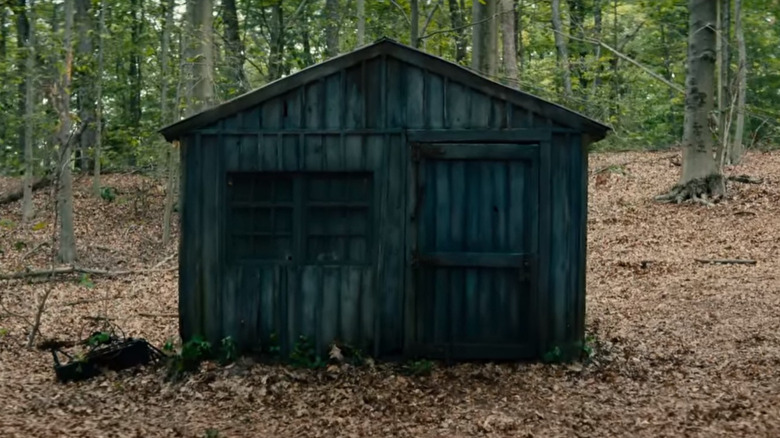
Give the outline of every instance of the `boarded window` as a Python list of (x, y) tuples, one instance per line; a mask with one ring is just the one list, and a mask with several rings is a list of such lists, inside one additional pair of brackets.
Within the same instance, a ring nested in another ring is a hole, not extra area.
[(229, 245), (226, 250), (233, 260), (248, 261), (285, 262), (303, 264), (370, 264), (372, 179), (370, 173), (229, 173), (227, 197), (228, 203), (227, 233)]

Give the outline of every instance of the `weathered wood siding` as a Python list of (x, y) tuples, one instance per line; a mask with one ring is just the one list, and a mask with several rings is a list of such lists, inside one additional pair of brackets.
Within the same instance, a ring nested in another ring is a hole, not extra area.
[[(246, 348), (267, 347), (272, 334), (278, 336), (283, 351), (288, 351), (300, 334), (313, 339), (323, 352), (334, 338), (383, 356), (399, 354), (404, 350), (408, 281), (407, 237), (411, 231), (407, 215), (410, 186), (411, 159), (405, 130), (497, 130), (511, 128), (564, 131), (563, 127), (533, 111), (449, 77), (436, 74), (391, 57), (378, 56), (320, 78), (183, 137), (181, 154), (184, 167), (180, 277), (180, 305), (182, 337), (202, 334), (215, 341), (230, 334)], [(225, 190), (227, 172), (373, 172), (373, 236), (370, 265), (331, 265), (231, 263), (226, 239), (226, 213)], [(540, 275), (538, 283), (551, 317), (541, 316), (539, 330), (549, 344), (581, 339), (584, 302), (585, 156), (578, 133), (555, 135), (548, 144), (541, 144), (537, 173), (540, 178), (549, 178), (550, 193), (539, 192), (538, 246)], [(448, 181), (454, 189), (469, 178)], [(470, 209), (465, 201), (451, 208)], [(501, 181), (511, 186), (511, 177)]]

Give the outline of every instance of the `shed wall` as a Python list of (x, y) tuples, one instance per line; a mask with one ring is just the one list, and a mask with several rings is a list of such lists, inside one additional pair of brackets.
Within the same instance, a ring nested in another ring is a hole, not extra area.
[[(404, 346), (404, 295), (405, 291), (408, 175), (410, 159), (404, 129), (441, 130), (527, 128), (563, 131), (562, 127), (529, 108), (523, 108), (458, 81), (383, 55), (321, 78), (186, 136), (182, 142), (182, 162), (184, 166), (180, 278), (181, 335), (186, 338), (201, 333), (213, 341), (231, 335), (245, 348), (267, 347), (272, 333), (278, 336), (283, 352), (289, 349), (300, 335), (309, 336), (323, 352), (335, 338), (383, 356), (401, 353)], [(374, 173), (375, 230), (374, 263), (369, 267), (230, 264), (224, 239), (226, 171), (369, 171)], [(541, 158), (539, 174), (550, 181), (551, 193), (540, 193), (540, 245), (541, 269), (540, 286), (550, 292), (540, 304), (549, 310), (550, 319), (540, 318), (539, 334), (549, 345), (582, 338), (584, 300), (585, 154), (578, 134), (555, 135)]]

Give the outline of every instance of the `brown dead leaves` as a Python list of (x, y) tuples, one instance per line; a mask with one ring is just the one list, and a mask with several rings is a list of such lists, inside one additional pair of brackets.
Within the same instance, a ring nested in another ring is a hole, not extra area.
[[(468, 364), (436, 368), (429, 377), (410, 377), (383, 363), (355, 368), (346, 361), (347, 350), (331, 349), (333, 367), (313, 371), (258, 364), (245, 359), (224, 369), (209, 363), (202, 372), (180, 383), (166, 383), (163, 370), (134, 370), (109, 374), (81, 384), (56, 385), (48, 353), (21, 349), (28, 327), (20, 316), (29, 316), (43, 283), (0, 282), (0, 367), (0, 396), (4, 400), (0, 431), (5, 436), (172, 436), (203, 437), (208, 429), (218, 431), (220, 437), (295, 436), (526, 437), (780, 436), (780, 199), (780, 154), (749, 153), (744, 164), (728, 171), (764, 178), (763, 184), (729, 183), (729, 198), (712, 208), (655, 204), (651, 198), (674, 184), (680, 168), (669, 163), (669, 152), (591, 155), (587, 319), (589, 337), (595, 353), (591, 363), (553, 366), (534, 364)], [(131, 336), (142, 336), (159, 345), (178, 334), (176, 318), (142, 318), (139, 313), (164, 314), (177, 312), (175, 271), (93, 279), (93, 289), (80, 284), (78, 277), (59, 278), (42, 326), (44, 338), (77, 338), (85, 323), (84, 316), (107, 315)], [(111, 204), (89, 196), (90, 181), (79, 181), (75, 205), (80, 265), (94, 268), (131, 270), (153, 267), (176, 249), (160, 246), (163, 196), (155, 190), (146, 191), (146, 209), (138, 209), (141, 183), (137, 177), (107, 176), (104, 184), (116, 187), (121, 195)], [(46, 266), (50, 247), (22, 256), (51, 236), (51, 216), (43, 213), (34, 221), (45, 226), (0, 228), (1, 271)], [(756, 259), (756, 266), (699, 264), (694, 259)], [(17, 203), (0, 208), (0, 218), (19, 224)], [(47, 191), (40, 191), (34, 199), (39, 211), (51, 206)]]

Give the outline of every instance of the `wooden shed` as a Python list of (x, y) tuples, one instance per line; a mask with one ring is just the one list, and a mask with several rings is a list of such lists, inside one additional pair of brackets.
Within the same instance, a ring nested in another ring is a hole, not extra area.
[(375, 43), (301, 71), (162, 129), (167, 140), (180, 142), (182, 174), (179, 294), (180, 328), (184, 340), (199, 334), (214, 342), (231, 335), (243, 349), (264, 351), (277, 343), (283, 354), (290, 352), (301, 335), (309, 338), (323, 354), (335, 340), (380, 357), (416, 356), (457, 359), (533, 359), (555, 350), (564, 358), (579, 354), (584, 336), (588, 145), (605, 137), (608, 127), (560, 106), (484, 78), (463, 67), (384, 38)]

